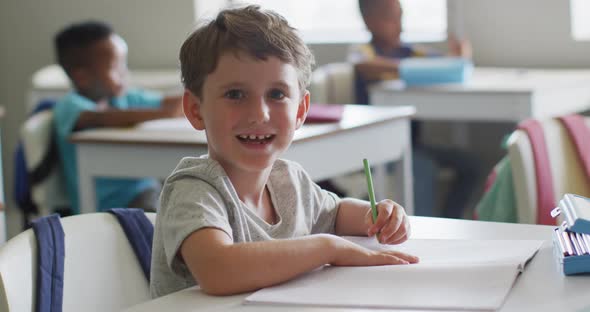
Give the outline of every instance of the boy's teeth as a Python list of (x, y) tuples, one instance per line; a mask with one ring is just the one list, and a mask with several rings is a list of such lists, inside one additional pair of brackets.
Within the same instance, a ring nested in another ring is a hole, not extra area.
[(251, 134), (249, 135), (238, 135), (239, 137), (243, 139), (256, 140), (261, 140), (270, 138), (272, 136), (271, 134), (263, 135), (257, 135)]

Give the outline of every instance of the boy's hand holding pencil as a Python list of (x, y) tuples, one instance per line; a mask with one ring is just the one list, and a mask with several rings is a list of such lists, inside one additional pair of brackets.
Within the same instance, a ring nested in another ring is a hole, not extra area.
[(368, 227), (367, 235), (370, 236), (377, 234), (378, 241), (383, 244), (400, 244), (407, 240), (410, 235), (410, 225), (407, 216), (403, 207), (389, 199), (383, 200), (376, 204), (371, 172), (369, 163), (367, 159), (363, 159), (364, 168), (367, 180), (368, 190), (371, 208), (367, 213), (365, 217), (365, 222)]
[(367, 235), (370, 236), (377, 234), (378, 241), (382, 244), (399, 244), (404, 242), (410, 237), (410, 226), (408, 218), (402, 206), (388, 199), (379, 202), (376, 206), (378, 216), (375, 222), (373, 222), (372, 215), (372, 211), (368, 212), (365, 217), (365, 223), (368, 227)]

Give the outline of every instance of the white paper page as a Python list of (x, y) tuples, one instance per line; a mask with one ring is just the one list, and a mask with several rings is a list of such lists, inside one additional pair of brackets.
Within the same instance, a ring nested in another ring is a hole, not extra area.
[(373, 250), (382, 249), (396, 250), (418, 256), (420, 259), (420, 265), (431, 264), (455, 264), (459, 265), (468, 264), (484, 264), (488, 263), (497, 264), (501, 263), (520, 264), (519, 268), (522, 270), (525, 264), (537, 251), (544, 242), (541, 240), (449, 240), (423, 239), (409, 240), (400, 245), (382, 245), (373, 237), (343, 237), (348, 240)]
[(493, 266), (467, 265), (458, 270), (453, 266), (442, 265), (436, 266), (404, 266), (348, 267), (332, 267), (328, 266), (281, 285), (260, 290), (246, 298), (246, 303), (271, 304), (283, 304), (332, 307), (374, 308), (420, 309), (467, 310), (496, 310), (501, 306), (510, 290), (518, 272), (515, 265), (502, 264)]
[(461, 310), (494, 310), (500, 308), (510, 290), (521, 267), (541, 247), (542, 241), (432, 240), (411, 240), (399, 246), (381, 246), (373, 240), (360, 238), (349, 238), (370, 248), (392, 248), (416, 254), (421, 258), (421, 264), (398, 266), (357, 267), (333, 267), (327, 266), (280, 285), (260, 290), (246, 298), (247, 303), (369, 308), (396, 308)]

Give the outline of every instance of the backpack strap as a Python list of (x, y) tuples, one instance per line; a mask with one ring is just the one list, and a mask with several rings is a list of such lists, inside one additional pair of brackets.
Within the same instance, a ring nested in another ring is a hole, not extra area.
[(26, 229), (30, 227), (30, 220), (32, 214), (38, 213), (38, 208), (32, 199), (31, 191), (26, 161), (24, 153), (24, 148), (22, 142), (18, 142), (14, 156), (14, 197), (17, 205), (23, 213), (24, 217), (23, 224), (23, 228)]
[(559, 117), (559, 119), (566, 129), (573, 143), (576, 148), (578, 157), (585, 171), (586, 177), (589, 181), (590, 179), (590, 132), (582, 116), (575, 114)]
[(148, 283), (150, 281), (151, 261), (152, 245), (154, 228), (153, 225), (146, 216), (143, 210), (135, 208), (113, 208), (106, 211), (115, 215), (124, 231), (130, 243), (141, 266)]
[(60, 162), (58, 148), (56, 140), (52, 138), (49, 144), (48, 149), (40, 163), (30, 172), (28, 173), (28, 177), (30, 185), (34, 186), (44, 181), (54, 170), (58, 170), (56, 165)]
[(37, 241), (37, 282), (35, 311), (40, 312), (62, 312), (63, 297), (65, 245), (64, 242), (64, 234), (58, 214), (52, 214), (32, 221), (32, 225)]
[(537, 205), (537, 223), (545, 225), (555, 225), (555, 220), (551, 217), (550, 212), (554, 208), (556, 203), (553, 185), (553, 181), (547, 147), (543, 130), (540, 122), (533, 119), (529, 119), (522, 122), (518, 125), (518, 129), (523, 130), (529, 138), (533, 154), (536, 179)]

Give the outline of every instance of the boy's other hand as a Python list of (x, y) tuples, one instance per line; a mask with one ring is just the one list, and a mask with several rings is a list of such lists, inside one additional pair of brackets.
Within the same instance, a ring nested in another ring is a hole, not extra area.
[(331, 245), (334, 251), (334, 256), (330, 264), (336, 266), (367, 266), (388, 265), (392, 265), (416, 263), (419, 261), (418, 257), (413, 256), (402, 252), (390, 250), (371, 250), (356, 244), (340, 237), (330, 235), (331, 241)]
[(470, 59), (472, 56), (472, 48), (470, 42), (467, 40), (458, 40), (455, 36), (451, 35), (450, 34), (447, 42), (448, 46), (448, 51), (449, 55), (454, 56), (466, 58)]
[(382, 244), (398, 244), (402, 243), (408, 239), (410, 235), (410, 225), (408, 217), (405, 212), (404, 208), (391, 200), (387, 199), (380, 201), (377, 205), (378, 216), (375, 223), (373, 223), (371, 210), (369, 210), (365, 216), (365, 222), (368, 227), (367, 235), (372, 236), (379, 233), (377, 237), (379, 242)]

